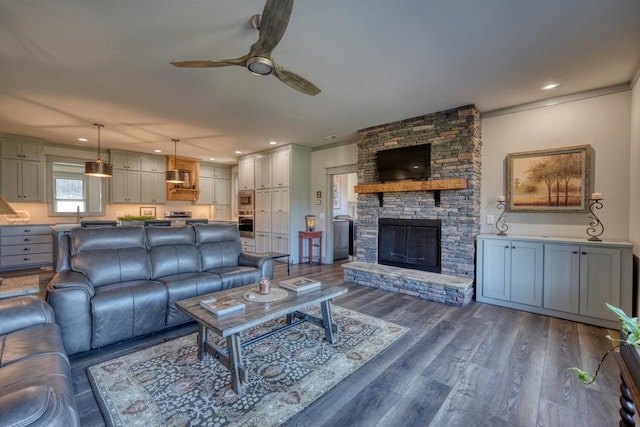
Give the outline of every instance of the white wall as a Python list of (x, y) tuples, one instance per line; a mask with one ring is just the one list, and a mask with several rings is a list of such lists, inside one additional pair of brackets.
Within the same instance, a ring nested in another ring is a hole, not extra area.
[(629, 197), (630, 201), (629, 216), (629, 241), (634, 244), (634, 254), (640, 258), (640, 80), (637, 79), (632, 91), (631, 107), (631, 111), (630, 115), (631, 119), (630, 154), (630, 192)]
[[(630, 119), (631, 91), (625, 91), (556, 105), (491, 117), (482, 118), (482, 142), (481, 215), (483, 222), (481, 232), (486, 233), (496, 233), (495, 226), (485, 224), (486, 214), (493, 214), (497, 220), (499, 212), (496, 208), (496, 196), (506, 193), (506, 166), (505, 159), (508, 153), (590, 144), (595, 152), (595, 170), (594, 191), (604, 193), (604, 208), (596, 212), (606, 228), (601, 238), (629, 240), (630, 152)], [(506, 218), (510, 234), (585, 237), (588, 220), (586, 213), (507, 213)]]

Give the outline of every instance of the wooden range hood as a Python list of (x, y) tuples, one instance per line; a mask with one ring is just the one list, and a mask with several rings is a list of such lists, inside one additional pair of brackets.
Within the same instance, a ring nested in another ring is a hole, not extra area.
[(353, 191), (360, 194), (373, 193), (377, 193), (380, 203), (381, 208), (383, 205), (384, 192), (403, 192), (426, 191), (434, 191), (434, 198), (436, 207), (440, 206), (440, 190), (453, 190), (466, 189), (468, 186), (467, 180), (463, 178), (456, 178), (452, 179), (429, 180), (421, 181), (403, 181), (386, 183), (366, 184), (356, 185)]

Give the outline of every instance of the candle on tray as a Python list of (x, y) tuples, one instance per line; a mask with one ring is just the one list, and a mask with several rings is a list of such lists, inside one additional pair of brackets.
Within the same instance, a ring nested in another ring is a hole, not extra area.
[(501, 196), (498, 196), (497, 200), (498, 202), (502, 202), (506, 201), (506, 199), (504, 195), (499, 195)]
[(603, 199), (602, 195), (603, 194), (599, 192), (595, 192), (591, 194), (591, 199), (598, 200), (599, 200)]

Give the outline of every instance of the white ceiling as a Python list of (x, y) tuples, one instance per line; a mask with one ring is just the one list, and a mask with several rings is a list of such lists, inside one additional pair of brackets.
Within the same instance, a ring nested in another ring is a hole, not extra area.
[[(101, 139), (103, 149), (116, 148), (151, 153), (154, 148), (173, 154), (172, 138), (179, 138), (178, 154), (225, 163), (236, 163), (235, 149), (248, 153), (267, 149), (271, 140), (314, 147), (334, 142), (324, 137), (337, 134), (339, 140), (349, 139), (357, 129), (473, 103), (484, 112), (543, 99), (632, 81), (640, 66), (640, 0), (540, 0), (536, 1), (478, 0), (296, 0), (288, 29), (272, 56), (278, 63), (315, 83), (323, 91), (314, 97), (298, 93), (271, 76), (257, 77), (240, 67), (197, 69), (174, 68), (169, 61), (234, 58), (246, 54), (259, 35), (248, 23), (251, 16), (262, 12), (264, 0), (0, 0), (0, 132), (40, 137), (50, 142), (96, 148), (95, 121), (105, 125)], [(552, 92), (540, 90), (541, 85), (558, 81), (561, 85)], [(77, 137), (87, 137), (91, 141), (78, 144)]]

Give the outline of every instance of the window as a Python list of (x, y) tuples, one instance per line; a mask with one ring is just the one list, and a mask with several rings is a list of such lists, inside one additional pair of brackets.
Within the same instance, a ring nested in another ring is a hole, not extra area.
[(55, 181), (54, 190), (54, 211), (59, 212), (75, 212), (79, 211), (84, 212), (86, 209), (86, 194), (85, 190), (86, 186), (86, 178), (68, 177), (64, 177), (57, 175), (59, 176), (54, 176)]
[(49, 193), (49, 216), (75, 216), (79, 214), (97, 216), (104, 215), (104, 199), (103, 194), (104, 186), (101, 178), (84, 175), (84, 160), (53, 157), (48, 159)]

